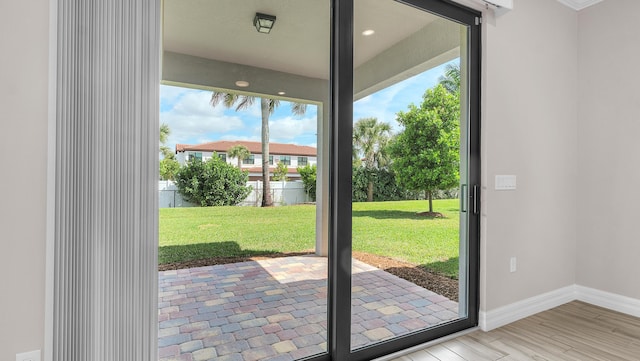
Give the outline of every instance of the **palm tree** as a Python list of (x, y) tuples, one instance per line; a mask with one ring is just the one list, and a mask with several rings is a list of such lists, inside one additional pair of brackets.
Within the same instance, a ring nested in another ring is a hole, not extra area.
[(373, 201), (373, 180), (371, 175), (375, 169), (381, 169), (386, 167), (390, 162), (387, 150), (387, 146), (391, 137), (391, 127), (388, 123), (378, 122), (377, 118), (361, 118), (354, 125), (353, 136), (354, 155), (363, 156), (363, 166), (368, 170), (370, 175), (368, 180), (367, 199), (368, 202)]
[(169, 127), (166, 123), (162, 123), (160, 127), (160, 151), (164, 158), (172, 159), (175, 157), (174, 153), (170, 148), (165, 145), (171, 132)]
[[(261, 112), (262, 122), (261, 131), (262, 153), (262, 168), (263, 190), (262, 206), (264, 207), (272, 205), (270, 190), (269, 161), (269, 117), (279, 105), (279, 100), (261, 97), (260, 99), (261, 105)], [(236, 111), (247, 109), (253, 104), (256, 98), (252, 96), (220, 92), (213, 91), (210, 102), (213, 107), (221, 103), (228, 108), (235, 107)], [(301, 115), (306, 112), (306, 104), (298, 103), (292, 103), (292, 114)]]
[(460, 66), (459, 62), (454, 64), (448, 64), (445, 68), (444, 76), (440, 76), (439, 83), (442, 84), (449, 93), (454, 94), (459, 93), (460, 89), (461, 75), (460, 70)]
[(242, 145), (235, 145), (228, 150), (228, 156), (237, 158), (237, 165), (239, 169), (241, 169), (242, 161), (243, 160), (250, 156), (251, 154), (248, 148)]

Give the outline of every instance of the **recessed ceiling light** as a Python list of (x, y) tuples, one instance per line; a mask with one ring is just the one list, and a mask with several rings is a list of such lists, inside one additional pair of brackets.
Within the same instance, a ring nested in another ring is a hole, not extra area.
[(279, 95), (284, 95), (287, 93), (283, 91), (279, 91), (278, 94)]
[(367, 29), (362, 32), (362, 35), (366, 36), (370, 36), (374, 34), (376, 32), (372, 29)]
[(248, 81), (247, 81), (240, 80), (235, 82), (236, 86), (241, 87), (248, 87), (250, 85)]

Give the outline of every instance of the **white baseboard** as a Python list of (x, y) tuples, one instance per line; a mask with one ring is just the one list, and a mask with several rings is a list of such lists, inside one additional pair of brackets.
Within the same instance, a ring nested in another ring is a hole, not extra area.
[(484, 331), (488, 331), (536, 314), (572, 301), (578, 300), (590, 304), (637, 317), (640, 317), (640, 300), (620, 295), (578, 285), (572, 285), (543, 294), (492, 310), (488, 311), (481, 311), (479, 314), (479, 327)]
[(640, 300), (587, 287), (575, 285), (577, 295), (576, 299), (587, 303), (622, 313), (637, 317), (640, 317)]
[(489, 331), (494, 329), (519, 320), (550, 309), (572, 301), (576, 299), (576, 295), (575, 286), (569, 286), (557, 290), (516, 302), (512, 304), (488, 311), (479, 313), (479, 327), (484, 331)]

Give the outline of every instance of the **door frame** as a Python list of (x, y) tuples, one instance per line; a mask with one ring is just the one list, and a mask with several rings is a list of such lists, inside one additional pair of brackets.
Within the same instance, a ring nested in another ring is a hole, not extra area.
[(468, 260), (469, 272), (467, 280), (468, 310), (467, 317), (432, 328), (352, 351), (350, 346), (351, 318), (352, 211), (352, 167), (353, 93), (353, 23), (354, 11), (353, 0), (332, 0), (331, 85), (330, 149), (329, 162), (330, 166), (329, 245), (329, 325), (328, 336), (331, 360), (368, 360), (414, 346), (474, 327), (478, 325), (479, 300), (480, 180), (480, 129), (481, 13), (448, 0), (395, 0), (448, 19), (468, 27), (469, 81), (469, 188), (468, 199), (470, 205), (474, 205), (469, 213), (468, 225), (469, 229)]

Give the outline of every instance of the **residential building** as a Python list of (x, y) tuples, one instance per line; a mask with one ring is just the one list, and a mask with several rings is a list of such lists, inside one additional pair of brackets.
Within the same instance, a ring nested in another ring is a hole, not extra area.
[[(640, 77), (640, 33), (634, 27), (640, 7), (638, 0), (515, 0), (513, 10), (498, 15), (480, 5), (475, 8), (482, 11), (482, 177), (479, 293), (480, 327), (487, 330), (574, 299), (578, 299), (640, 317), (640, 289), (635, 278), (640, 272), (640, 247), (636, 228), (640, 188), (634, 186), (640, 178), (640, 168), (633, 166), (640, 147), (637, 137), (640, 132), (638, 81)], [(5, 192), (0, 209), (0, 240), (3, 247), (0, 268), (0, 360), (14, 360), (16, 353), (38, 349), (50, 355), (53, 335), (64, 336), (53, 328), (51, 295), (59, 291), (51, 261), (60, 249), (55, 246), (55, 219), (64, 215), (56, 209), (55, 166), (57, 157), (56, 135), (55, 87), (49, 83), (68, 70), (66, 62), (56, 62), (57, 13), (66, 17), (65, 6), (58, 7), (58, 0), (3, 1), (0, 13), (0, 41), (0, 87), (2, 94), (0, 145), (0, 188)], [(123, 92), (124, 88), (108, 93), (90, 89), (104, 89), (108, 84), (101, 78), (92, 83), (78, 82), (76, 92), (60, 94), (59, 98), (87, 96), (81, 102), (91, 103)], [(82, 2), (85, 12), (78, 11), (72, 16), (85, 16), (82, 36), (94, 36), (91, 25), (104, 26), (102, 15), (92, 2)], [(74, 334), (89, 333), (95, 342), (120, 337), (118, 332), (106, 334), (92, 323), (78, 317)], [(517, 190), (495, 191), (494, 178), (499, 174), (517, 174)], [(77, 282), (88, 283), (87, 294), (107, 286), (93, 273), (77, 274)], [(84, 264), (99, 266), (105, 263), (100, 248), (82, 255)], [(87, 295), (86, 302), (65, 310), (74, 313), (102, 305), (102, 299)], [(84, 134), (91, 145), (122, 142), (97, 132)], [(96, 187), (72, 200), (76, 201), (90, 194), (109, 194), (102, 180), (86, 177)], [(126, 37), (109, 42), (112, 52), (93, 53), (96, 65), (104, 60), (100, 55), (115, 54)], [(144, 337), (122, 326), (122, 338), (142, 345)], [(119, 319), (129, 327), (138, 313), (134, 311), (120, 317), (100, 318), (110, 322)], [(141, 269), (136, 262), (126, 269), (113, 269), (122, 278)], [(126, 214), (131, 228), (138, 228), (141, 212)], [(24, 148), (27, 141), (30, 158), (15, 157), (15, 151)], [(109, 253), (109, 259), (130, 259), (135, 254)], [(102, 209), (104, 202), (116, 202), (113, 197), (103, 197), (92, 206)], [(509, 259), (518, 256), (518, 272), (510, 272)], [(78, 216), (73, 226), (97, 221)], [(135, 297), (121, 299), (123, 304), (140, 304)], [(117, 180), (125, 174), (113, 171), (107, 175)], [(107, 1), (99, 4), (120, 15)], [(97, 49), (100, 44), (84, 43), (87, 49)], [(614, 335), (601, 339), (602, 343), (614, 342)], [(72, 147), (82, 142), (68, 141), (62, 145)], [(80, 237), (83, 242), (96, 234), (87, 233)], [(136, 356), (117, 357), (112, 359), (134, 360)], [(87, 13), (97, 14), (99, 21), (88, 17)], [(470, 0), (456, 0), (464, 4), (476, 4)], [(122, 229), (104, 228), (114, 234)], [(111, 154), (95, 154), (105, 160)], [(128, 110), (117, 108), (119, 117)], [(92, 318), (105, 316), (93, 311)], [(67, 61), (77, 62), (79, 55)]]
[[(262, 150), (260, 142), (246, 141), (232, 141), (223, 140), (219, 141), (209, 142), (195, 145), (177, 144), (175, 151), (178, 162), (183, 166), (189, 160), (193, 158), (206, 161), (212, 157), (214, 153), (228, 163), (234, 165), (238, 165), (238, 159), (229, 155), (229, 149), (237, 145), (245, 146), (249, 151), (251, 155), (245, 159), (241, 160), (241, 168), (249, 172), (249, 181), (262, 180)], [(302, 179), (297, 171), (297, 167), (317, 164), (317, 150), (315, 147), (290, 144), (274, 143), (270, 143), (269, 150), (269, 167), (271, 176), (273, 176), (273, 172), (279, 162), (284, 163), (288, 169), (288, 178), (293, 181)]]

